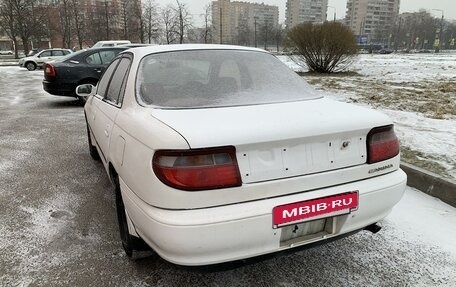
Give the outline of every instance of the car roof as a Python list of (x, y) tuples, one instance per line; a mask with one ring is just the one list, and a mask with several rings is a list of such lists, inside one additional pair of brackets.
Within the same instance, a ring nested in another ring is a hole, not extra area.
[(69, 50), (71, 49), (61, 48), (51, 48), (49, 49), (43, 49), (42, 51), (57, 50)]
[(230, 45), (225, 45), (203, 44), (174, 44), (170, 45), (159, 45), (143, 47), (131, 48), (126, 51), (132, 52), (136, 55), (141, 58), (146, 55), (150, 54), (168, 52), (182, 51), (197, 50), (230, 50), (249, 51), (262, 52), (269, 53), (266, 51), (261, 49), (249, 47)]
[(89, 48), (85, 50), (91, 52), (95, 51), (112, 50), (124, 50), (129, 48), (125, 45), (119, 45), (121, 46), (115, 46), (103, 47), (99, 47)]

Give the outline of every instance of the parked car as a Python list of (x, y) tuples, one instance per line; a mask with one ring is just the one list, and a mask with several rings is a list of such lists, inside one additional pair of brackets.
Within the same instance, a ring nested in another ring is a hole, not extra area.
[(77, 87), (77, 95), (88, 98), (84, 108), (87, 125), (89, 153), (95, 159), (100, 159), (115, 187), (117, 214), (122, 244), (128, 256), (133, 256), (147, 245), (168, 261), (183, 265), (207, 265), (257, 256), (325, 240), (338, 238), (363, 229), (376, 232), (380, 229), (376, 223), (384, 218), (403, 196), (407, 177), (400, 167), (399, 145), (391, 119), (377, 111), (324, 98), (273, 55), (259, 49), (217, 45), (169, 45), (137, 48), (124, 51), (109, 65), (97, 86), (83, 85)]
[(39, 52), (31, 56), (25, 57), (26, 58), (21, 58), (18, 63), (20, 67), (24, 67), (31, 71), (35, 70), (37, 68), (42, 68), (45, 62), (46, 62), (60, 58), (61, 58), (72, 53), (73, 52), (69, 49), (47, 49)]
[(0, 55), (13, 55), (14, 52), (11, 50), (0, 50)]
[(79, 51), (57, 61), (47, 63), (44, 68), (44, 72), (43, 89), (47, 92), (53, 95), (62, 96), (77, 97), (75, 92), (78, 85), (83, 84), (89, 84), (96, 85), (103, 72), (110, 62), (121, 52), (129, 48), (129, 46), (120, 46), (118, 47), (114, 47), (96, 48)]
[(93, 48), (106, 47), (111, 47), (125, 45), (131, 44), (131, 42), (127, 40), (110, 40), (108, 41), (99, 41), (95, 44), (91, 47)]
[(376, 51), (376, 53), (381, 54), (390, 54), (394, 52), (393, 50), (389, 49), (383, 49)]

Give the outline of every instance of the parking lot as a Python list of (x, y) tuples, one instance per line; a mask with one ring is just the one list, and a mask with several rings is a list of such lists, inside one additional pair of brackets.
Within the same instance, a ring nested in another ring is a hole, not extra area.
[(168, 263), (156, 255), (134, 262), (130, 261), (123, 252), (118, 235), (113, 189), (100, 162), (91, 161), (88, 151), (83, 108), (76, 99), (50, 96), (41, 89), (42, 70), (32, 72), (14, 67), (0, 67), (0, 286), (253, 286), (456, 286), (456, 209), (408, 187), (405, 197), (384, 222), (382, 231), (374, 235), (366, 231), (328, 244), (302, 250), (209, 268), (185, 268)]

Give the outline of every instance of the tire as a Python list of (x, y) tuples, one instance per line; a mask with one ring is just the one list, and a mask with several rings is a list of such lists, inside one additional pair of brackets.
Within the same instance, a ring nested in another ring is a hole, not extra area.
[(88, 141), (89, 149), (89, 153), (92, 159), (98, 161), (100, 160), (100, 157), (96, 147), (93, 144), (91, 138), (91, 134), (90, 129), (86, 121), (87, 131)]
[(27, 70), (32, 71), (36, 70), (37, 66), (35, 63), (31, 62), (27, 62), (26, 64), (25, 62), (25, 68), (26, 66)]
[(121, 238), (122, 246), (127, 256), (132, 260), (136, 260), (150, 256), (152, 251), (150, 247), (139, 237), (133, 236), (129, 233), (129, 230), (125, 208), (121, 193), (119, 181), (117, 175), (113, 175), (113, 179), (115, 186), (115, 190), (116, 210), (119, 228), (120, 238)]

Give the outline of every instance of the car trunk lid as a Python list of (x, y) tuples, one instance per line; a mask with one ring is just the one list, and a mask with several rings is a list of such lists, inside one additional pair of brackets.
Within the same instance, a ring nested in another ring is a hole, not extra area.
[(378, 112), (365, 108), (321, 98), (313, 100), (275, 104), (204, 109), (153, 109), (152, 115), (178, 132), (185, 138), (191, 149), (226, 146), (235, 146), (237, 159), (244, 184), (260, 182), (317, 173), (359, 165), (366, 163), (367, 154), (366, 147), (366, 137), (369, 131), (375, 127), (391, 124), (389, 118)]

